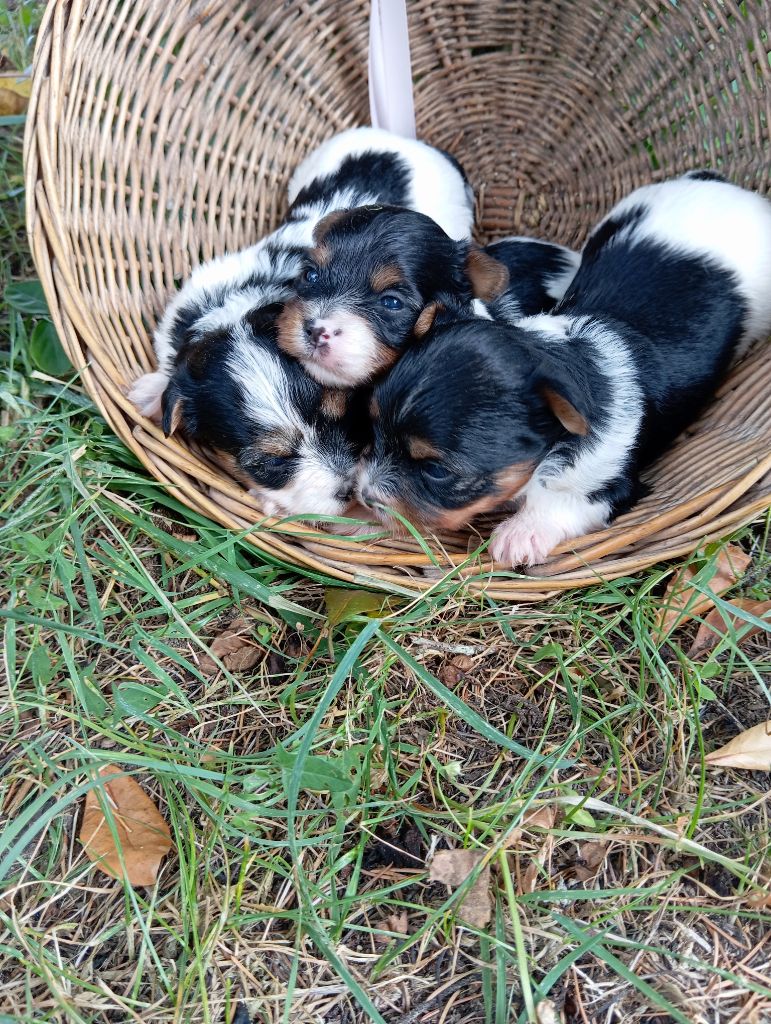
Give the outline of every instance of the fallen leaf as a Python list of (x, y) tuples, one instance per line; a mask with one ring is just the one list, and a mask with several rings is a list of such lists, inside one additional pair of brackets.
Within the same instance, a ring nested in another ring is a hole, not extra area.
[[(253, 667), (262, 657), (263, 651), (253, 637), (254, 622), (245, 618), (237, 618), (210, 644), (210, 652), (217, 656), (227, 669), (234, 672), (245, 671)], [(214, 675), (221, 670), (211, 656), (205, 654), (199, 658), (199, 668), (205, 675)]]
[[(134, 779), (113, 765), (106, 765), (98, 771), (103, 783), (86, 793), (84, 812), (79, 837), (87, 855), (101, 871), (115, 878), (123, 878), (135, 886), (149, 886), (155, 883), (162, 857), (172, 849), (172, 843), (168, 826), (153, 802)], [(113, 828), (106, 817), (101, 805), (108, 805), (112, 809)]]
[(353, 590), (340, 587), (326, 587), (325, 592), (325, 602), (329, 626), (337, 626), (359, 615), (370, 617), (376, 617), (382, 613), (388, 601), (388, 596), (381, 593), (362, 590)]
[[(714, 608), (700, 626), (687, 655), (690, 659), (709, 652), (727, 635), (730, 626), (737, 630), (743, 627), (749, 627), (742, 637), (743, 641), (758, 632), (762, 632), (762, 627), (749, 623), (739, 615), (727, 612), (728, 622), (719, 608)], [(735, 607), (749, 613), (758, 618), (763, 618), (771, 609), (771, 601), (760, 601), (738, 598), (732, 600), (731, 604)], [(768, 627), (771, 631), (771, 620)]]
[(765, 890), (761, 891), (757, 891), (748, 896), (746, 902), (754, 909), (767, 909), (771, 907), (771, 891)]
[(528, 809), (521, 822), (510, 834), (506, 845), (510, 847), (516, 845), (522, 838), (523, 831), (535, 828), (549, 829), (554, 826), (556, 819), (556, 808), (550, 805), (544, 805), (539, 807)]
[[(435, 853), (431, 862), (429, 872), (429, 880), (441, 882), (453, 888), (462, 884), (485, 856), (483, 852), (471, 850), (442, 850)], [(473, 927), (482, 928), (489, 923), (492, 913), (492, 901), (490, 891), (491, 878), (490, 865), (487, 864), (464, 896), (457, 910), (458, 917)]]
[(408, 915), (406, 910), (402, 910), (400, 913), (387, 916), (382, 924), (386, 930), (397, 934), (404, 935), (408, 935)]
[(582, 882), (593, 880), (596, 876), (607, 855), (608, 843), (597, 841), (590, 841), (581, 844), (578, 848), (578, 858), (573, 867), (574, 876)]
[(458, 655), (442, 666), (439, 671), (438, 675), (441, 682), (450, 687), (455, 686), (462, 681), (474, 665), (474, 659), (466, 655)]
[[(701, 594), (690, 585), (695, 576), (701, 571), (700, 567), (689, 566), (683, 568), (671, 581), (662, 599), (662, 606), (657, 623), (658, 630), (661, 636), (667, 636), (676, 625), (681, 625), (710, 608), (713, 604), (711, 598)], [(715, 563), (715, 573), (708, 585), (714, 594), (721, 595), (733, 586), (744, 574), (752, 558), (736, 545), (728, 544), (720, 551)]]
[(705, 756), (705, 762), (714, 767), (732, 767), (767, 771), (771, 771), (771, 721), (767, 721), (743, 731), (723, 746)]
[(564, 1019), (558, 1011), (554, 1002), (549, 999), (544, 999), (537, 1004), (536, 1008), (536, 1018), (537, 1024), (559, 1024)]
[(18, 115), (26, 111), (31, 90), (31, 80), (28, 76), (13, 73), (9, 74), (0, 74), (0, 116)]

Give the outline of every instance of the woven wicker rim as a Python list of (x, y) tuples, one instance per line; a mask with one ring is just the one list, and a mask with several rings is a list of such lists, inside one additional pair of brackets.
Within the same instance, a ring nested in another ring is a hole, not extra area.
[[(457, 583), (499, 599), (536, 600), (685, 555), (752, 519), (771, 503), (771, 367), (759, 348), (736, 369), (707, 413), (649, 473), (650, 495), (607, 530), (561, 545), (546, 564), (528, 576), (494, 573), (487, 555), (469, 557), (490, 530), (484, 522), (468, 533), (431, 539), (430, 549), (410, 539), (358, 544), (309, 526), (266, 520), (254, 501), (210, 455), (168, 439), (138, 415), (125, 396), (129, 383), (152, 366), (151, 328), (170, 295), (198, 261), (251, 243), (280, 223), (289, 171), (310, 148), (338, 130), (367, 122), (366, 52), (369, 5), (365, 0), (260, 3), (52, 0), (39, 33), (25, 146), (29, 235), (35, 261), (62, 344), (104, 417), (154, 476), (188, 507), (238, 531), (265, 556), (327, 577), (412, 595)], [(738, 183), (767, 193), (771, 112), (764, 4), (731, 13), (717, 2), (619, 4), (536, 0), (513, 2), (414, 0), (408, 4), (419, 136), (454, 152), (468, 169), (477, 193), (480, 241), (515, 233), (537, 235), (575, 246), (619, 197), (638, 185), (698, 167), (714, 166)]]

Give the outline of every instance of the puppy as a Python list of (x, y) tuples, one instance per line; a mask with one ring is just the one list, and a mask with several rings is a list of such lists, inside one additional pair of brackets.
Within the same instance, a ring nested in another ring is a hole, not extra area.
[(581, 265), (564, 298), (552, 314), (534, 316), (513, 327), (478, 319), (437, 321), (422, 343), (409, 351), (373, 394), (374, 442), (360, 472), (358, 490), (362, 502), (387, 517), (379, 506), (391, 506), (427, 528), (459, 529), (478, 514), (514, 500), (517, 511), (494, 531), (490, 549), (495, 560), (507, 566), (540, 563), (559, 542), (604, 527), (614, 516), (629, 509), (640, 494), (639, 469), (656, 457), (701, 410), (733, 359), (771, 329), (771, 203), (702, 171), (665, 183), (640, 188), (620, 203), (592, 233), (583, 251)]
[(484, 250), (486, 254), (501, 263), (508, 271), (509, 283), (504, 291), (485, 304), (485, 310), (492, 319), (510, 323), (515, 323), (522, 318), (551, 310), (558, 301), (562, 299), (580, 264), (580, 254), (566, 247), (542, 240), (518, 236), (512, 236), (487, 245)]
[[(342, 208), (389, 201), (401, 203), (423, 202), (458, 238), (470, 235), (474, 199), (458, 163), (428, 146), (374, 129), (353, 129), (326, 142), (296, 170), (290, 186), (292, 204), (286, 223), (256, 245), (199, 266), (168, 306), (153, 336), (158, 369), (137, 379), (128, 395), (143, 415), (163, 421), (167, 435), (180, 427), (199, 442), (234, 455), (238, 466), (256, 484), (267, 509), (278, 514), (340, 514), (349, 474), (348, 454), (359, 441), (343, 423), (328, 423), (318, 403), (314, 419), (312, 401), (322, 402), (323, 391), (316, 382), (307, 382), (300, 368), (275, 349), (275, 323), (284, 302), (293, 295), (293, 285), (318, 223)], [(277, 454), (262, 450), (263, 435), (283, 403), (285, 416), (277, 425), (295, 440)], [(334, 395), (326, 404), (338, 408), (347, 403)], [(281, 474), (276, 475), (277, 460), (281, 460)], [(251, 395), (252, 386), (265, 390)], [(217, 415), (206, 414), (207, 404)]]
[(294, 172), (288, 189), (291, 206), (285, 223), (265, 239), (241, 251), (213, 259), (199, 266), (167, 307), (153, 337), (158, 370), (137, 380), (129, 395), (144, 415), (158, 419), (161, 395), (173, 370), (179, 348), (203, 332), (236, 324), (248, 311), (273, 305), (290, 297), (306, 250), (313, 244), (314, 229), (333, 212), (382, 202), (422, 209), (456, 239), (470, 238), (473, 221), (473, 194), (460, 164), (450, 156), (419, 141), (406, 139), (381, 129), (353, 128), (332, 137), (310, 154)]
[[(182, 424), (188, 436), (231, 457), (235, 473), (259, 499), (265, 513), (276, 516), (312, 514), (342, 516), (351, 503), (356, 466), (364, 440), (363, 416), (357, 416), (354, 398), (337, 391), (328, 393), (299, 366), (276, 348), (263, 322), (253, 323), (248, 316), (236, 324), (206, 331), (184, 353), (162, 397), (162, 427), (168, 437)], [(262, 309), (256, 315), (269, 318), (275, 311)]]
[(471, 309), (475, 297), (490, 302), (504, 293), (509, 281), (505, 266), (468, 241), (453, 240), (431, 217), (416, 211), (388, 205), (375, 205), (331, 214), (316, 226), (313, 248), (309, 250), (295, 285), (297, 297), (287, 303), (278, 324), (278, 345), (301, 362), (311, 376), (332, 387), (353, 387), (367, 383), (387, 372), (408, 345), (427, 331), (439, 304)]

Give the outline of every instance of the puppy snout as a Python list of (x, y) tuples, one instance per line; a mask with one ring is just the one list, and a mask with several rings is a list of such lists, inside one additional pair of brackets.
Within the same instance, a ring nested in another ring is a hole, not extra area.
[(312, 321), (306, 321), (304, 325), (306, 334), (310, 344), (313, 349), (327, 346), (333, 336), (338, 336), (342, 334), (342, 330), (334, 325), (324, 321), (314, 320)]
[(368, 507), (372, 507), (376, 502), (376, 497), (372, 488), (369, 485), (365, 484), (361, 486), (359, 493), (360, 498), (363, 504)]
[(344, 485), (339, 488), (335, 496), (337, 501), (341, 503), (349, 503), (353, 496), (353, 486), (349, 483), (348, 485)]

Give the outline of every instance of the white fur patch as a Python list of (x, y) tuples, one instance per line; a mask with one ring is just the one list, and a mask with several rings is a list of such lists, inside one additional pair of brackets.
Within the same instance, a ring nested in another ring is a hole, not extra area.
[(472, 311), (475, 316), (484, 319), (493, 320), (493, 318), (484, 302), (476, 297), (472, 302)]
[(161, 414), (161, 400), (169, 379), (168, 375), (162, 371), (155, 371), (144, 375), (136, 380), (128, 392), (128, 397), (143, 415), (154, 420), (160, 420)]
[(382, 129), (365, 127), (350, 129), (332, 137), (311, 153), (298, 167), (291, 178), (288, 191), (290, 203), (294, 202), (299, 192), (315, 178), (334, 173), (346, 157), (372, 151), (390, 152), (399, 155), (408, 165), (411, 171), (411, 208), (432, 218), (452, 238), (457, 240), (470, 239), (473, 222), (473, 197), (457, 168), (438, 150), (420, 141), (399, 136)]
[[(324, 326), (331, 336), (326, 346), (307, 353), (302, 362), (308, 373), (323, 384), (341, 387), (353, 387), (369, 380), (377, 366), (379, 344), (370, 326), (362, 317), (344, 310), (334, 310), (323, 317), (312, 319), (315, 326)], [(334, 331), (340, 331), (340, 335), (335, 335)]]
[(768, 333), (771, 327), (771, 203), (757, 194), (727, 182), (683, 178), (645, 186), (634, 191), (614, 207), (607, 217), (616, 217), (642, 205), (646, 209), (641, 219), (619, 233), (618, 239), (650, 239), (680, 252), (712, 259), (725, 269), (735, 273), (739, 290), (749, 306), (743, 341), (747, 343)]
[(562, 247), (562, 250), (567, 262), (564, 270), (545, 279), (544, 284), (547, 294), (556, 302), (563, 298), (575, 276), (581, 261), (580, 255), (572, 250)]
[(253, 343), (243, 325), (239, 325), (232, 331), (235, 343), (227, 362), (227, 369), (233, 379), (242, 385), (247, 414), (263, 428), (282, 428), (304, 432), (306, 425), (291, 400), (285, 370), (279, 358), (269, 350)]
[(254, 492), (258, 495), (267, 514), (278, 517), (298, 515), (321, 515), (342, 516), (350, 503), (340, 501), (336, 495), (346, 483), (345, 475), (320, 459), (311, 436), (305, 439), (301, 447), (297, 472), (283, 489), (254, 488)]

